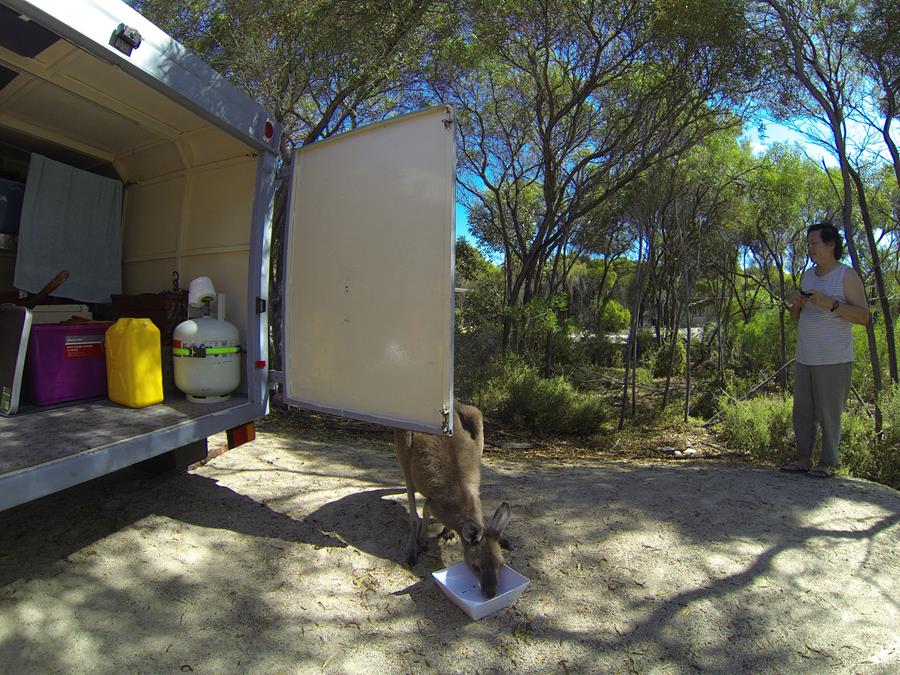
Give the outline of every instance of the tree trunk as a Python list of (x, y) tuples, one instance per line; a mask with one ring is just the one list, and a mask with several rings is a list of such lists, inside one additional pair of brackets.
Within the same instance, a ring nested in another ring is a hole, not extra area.
[[(784, 298), (785, 298), (785, 287), (783, 269), (783, 263), (780, 259), (776, 261), (776, 268), (778, 272), (779, 280), (779, 296), (782, 300), (779, 304), (779, 320), (780, 342), (780, 363), (784, 363), (787, 361), (786, 354), (786, 330)], [(779, 383), (784, 392), (787, 388), (787, 371), (783, 370), (779, 377)]]
[(634, 305), (630, 322), (628, 339), (626, 343), (625, 369), (618, 427), (619, 431), (624, 428), (625, 411), (628, 403), (628, 390), (630, 371), (632, 364), (632, 356), (636, 368), (637, 354), (636, 336), (637, 328), (637, 317), (641, 303), (641, 262), (643, 246), (643, 237), (639, 235), (638, 245), (639, 243), (636, 265), (635, 284), (636, 288)]
[[(883, 420), (879, 402), (880, 394), (883, 388), (883, 382), (873, 322), (869, 321), (866, 325), (867, 340), (869, 349), (870, 361), (873, 374), (873, 384), (875, 399), (875, 431), (876, 435), (882, 434)], [(848, 250), (854, 270), (862, 278), (862, 271), (851, 228), (845, 224), (844, 231)]]
[[(842, 131), (841, 120), (834, 115), (829, 115), (839, 157), (843, 188), (843, 205), (842, 212), (844, 233), (853, 268), (862, 280), (863, 274), (856, 246), (852, 222), (852, 204), (853, 188), (845, 141)], [(867, 339), (873, 376), (873, 383), (875, 402), (875, 435), (881, 435), (883, 423), (879, 400), (883, 385), (882, 375), (873, 322), (869, 321), (866, 325)]]
[[(661, 407), (664, 411), (668, 401), (672, 372), (674, 367), (675, 347), (678, 337), (677, 329), (671, 332), (671, 336), (669, 362)], [(679, 303), (676, 313), (675, 323), (676, 327), (679, 325), (683, 306)]]
[(872, 262), (872, 267), (877, 295), (880, 303), (885, 330), (886, 342), (888, 355), (890, 379), (893, 383), (898, 383), (898, 368), (893, 319), (889, 300), (885, 285), (881, 262), (878, 252), (863, 184), (859, 173), (849, 166), (849, 173), (856, 187), (857, 198), (860, 209)]
[(684, 423), (687, 423), (690, 413), (691, 372), (691, 321), (690, 306), (691, 288), (690, 269), (685, 271), (685, 305), (686, 327), (686, 352), (685, 375)]

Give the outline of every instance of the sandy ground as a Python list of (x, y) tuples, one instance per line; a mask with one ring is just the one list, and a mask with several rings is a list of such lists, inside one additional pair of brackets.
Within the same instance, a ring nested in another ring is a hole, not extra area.
[(411, 570), (402, 563), (406, 525), (405, 498), (387, 434), (371, 437), (291, 431), (268, 424), (254, 441), (174, 478), (145, 478), (129, 470), (0, 514), (0, 672), (304, 673), (309, 672), (899, 672), (900, 661), (900, 492), (855, 479), (818, 480), (745, 464), (719, 461), (595, 462), (524, 461), (486, 454), (483, 493), (487, 512), (506, 499), (513, 507), (511, 566), (532, 580), (517, 605), (474, 623), (442, 594), (429, 573), (462, 559), (459, 544), (445, 544)]

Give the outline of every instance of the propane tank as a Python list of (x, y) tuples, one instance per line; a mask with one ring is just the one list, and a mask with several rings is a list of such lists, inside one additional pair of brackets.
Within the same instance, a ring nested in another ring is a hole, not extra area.
[(225, 320), (225, 295), (220, 293), (217, 298), (217, 318), (210, 316), (209, 303), (216, 297), (209, 278), (202, 277), (191, 282), (189, 293), (189, 304), (194, 307), (205, 306), (204, 316), (189, 319), (176, 326), (173, 335), (173, 364), (175, 385), (193, 402), (210, 403), (228, 400), (240, 383), (240, 357), (239, 334), (237, 327)]

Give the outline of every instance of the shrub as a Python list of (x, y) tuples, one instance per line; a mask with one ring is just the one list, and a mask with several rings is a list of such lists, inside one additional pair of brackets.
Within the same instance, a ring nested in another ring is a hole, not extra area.
[(646, 368), (642, 367), (638, 367), (634, 369), (633, 375), (636, 385), (649, 386), (653, 384), (651, 372)]
[(630, 311), (614, 299), (610, 299), (603, 307), (598, 318), (598, 332), (619, 332), (627, 330), (630, 324)]
[(858, 408), (854, 410), (845, 410), (841, 418), (841, 428), (840, 457), (841, 473), (862, 478), (874, 479), (877, 475), (877, 469), (875, 447), (874, 422), (862, 409)]
[(561, 323), (560, 329), (549, 335), (549, 342), (552, 353), (552, 366), (554, 373), (560, 370), (567, 371), (583, 366), (588, 359), (583, 341), (574, 338), (575, 327), (567, 321)]
[[(873, 420), (862, 407), (847, 408), (842, 415), (842, 434), (840, 446), (840, 461), (842, 474), (875, 481), (897, 489), (900, 484), (900, 385), (896, 385), (884, 391), (881, 399), (884, 435), (876, 444)], [(722, 398), (721, 404), (724, 410), (720, 433), (731, 447), (748, 450), (756, 460), (781, 463), (793, 457), (793, 450), (785, 443), (791, 436), (793, 399), (789, 397), (759, 397), (730, 404)], [(821, 447), (821, 434), (819, 434), (815, 459)]]
[(499, 411), (505, 403), (509, 396), (509, 386), (510, 382), (522, 379), (525, 375), (534, 372), (518, 355), (510, 353), (490, 360), (486, 365), (474, 367), (475, 376), (471, 383), (471, 388), (468, 394), (468, 399), (486, 413)]
[(708, 419), (719, 412), (721, 408), (731, 404), (735, 399), (739, 399), (752, 389), (757, 383), (752, 379), (739, 377), (732, 369), (726, 369), (721, 374), (717, 372), (710, 378), (695, 378), (695, 391), (697, 397), (692, 406), (697, 415)]
[(470, 280), (467, 291), (458, 301), (456, 312), (455, 358), (455, 382), (457, 395), (460, 399), (474, 402), (489, 375), (485, 370), (485, 364), (500, 351), (500, 341), (502, 333), (503, 301), (503, 276), (494, 272), (485, 272)]
[[(855, 358), (852, 369), (852, 380), (860, 394), (866, 400), (874, 400), (874, 381), (866, 328), (855, 324), (852, 328), (853, 332), (854, 354)], [(887, 353), (886, 338), (883, 326), (876, 324), (875, 329), (876, 347), (882, 368), (887, 364)]]
[(723, 401), (722, 406), (725, 410), (721, 424), (721, 434), (731, 447), (746, 450), (757, 460), (780, 462), (785, 461), (788, 457), (787, 439), (792, 435), (792, 399), (779, 397), (759, 397), (728, 404)]
[(900, 384), (895, 384), (883, 391), (880, 400), (883, 419), (883, 435), (877, 446), (876, 461), (876, 480), (895, 489), (900, 489)]
[(625, 344), (622, 342), (614, 342), (605, 335), (601, 335), (587, 338), (582, 342), (586, 355), (591, 364), (603, 367), (622, 367), (624, 364), (624, 356)]
[(875, 437), (874, 420), (861, 405), (848, 408), (842, 415), (842, 434), (840, 448), (841, 473), (878, 482), (900, 490), (900, 385), (894, 385), (884, 390), (880, 399), (884, 432), (879, 440)]
[[(654, 353), (652, 360), (652, 371), (653, 377), (660, 378), (666, 377), (669, 373), (669, 368), (672, 357), (673, 346), (670, 342), (665, 344)], [(679, 338), (674, 341), (674, 361), (672, 361), (672, 375), (683, 375), (685, 371), (686, 359), (686, 350), (685, 345), (682, 339)]]
[[(775, 309), (768, 309), (755, 313), (747, 324), (741, 323), (735, 326), (733, 334), (735, 350), (740, 369), (744, 372), (772, 372), (780, 366), (779, 346), (780, 342), (779, 311)], [(786, 316), (785, 325), (787, 342), (786, 355), (789, 360), (794, 355), (796, 340), (796, 324)]]
[(638, 363), (644, 365), (648, 365), (656, 347), (656, 338), (652, 330), (648, 328), (640, 328), (637, 333)]
[(607, 417), (606, 405), (598, 398), (585, 394), (578, 394), (561, 375), (550, 379), (541, 378), (531, 369), (509, 382), (508, 397), (503, 406), (503, 416), (514, 424), (540, 432), (586, 435), (596, 432)]

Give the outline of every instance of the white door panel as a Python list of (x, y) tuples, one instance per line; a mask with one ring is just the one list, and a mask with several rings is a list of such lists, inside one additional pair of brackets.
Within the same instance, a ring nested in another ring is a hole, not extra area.
[(285, 288), (285, 399), (292, 404), (391, 425), (437, 433), (451, 431), (453, 396), (453, 333), (455, 214), (455, 125), (452, 108), (441, 106), (354, 131), (296, 151), (293, 163)]

